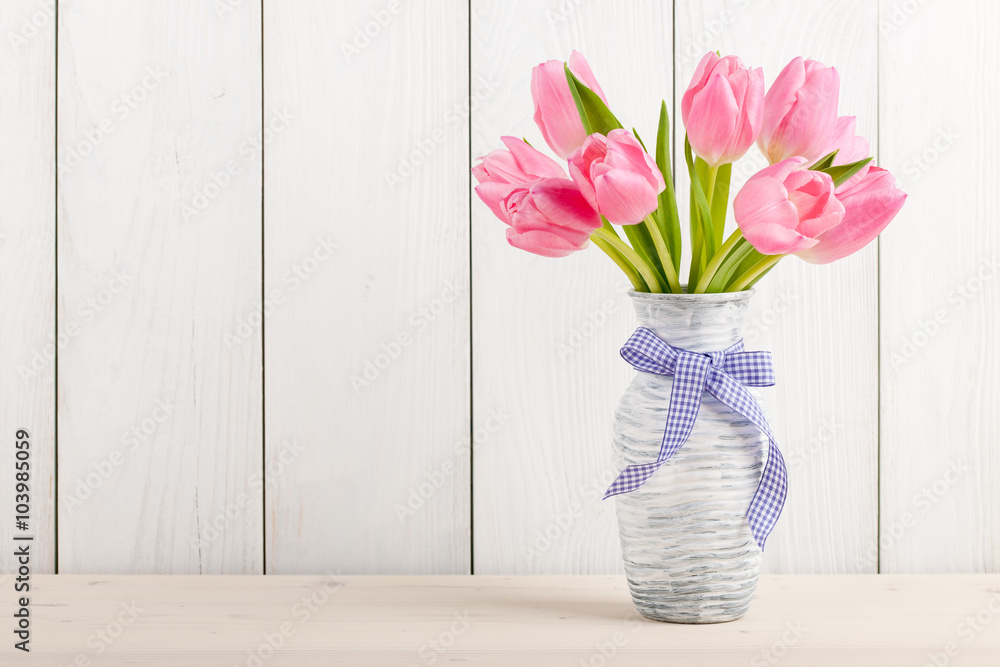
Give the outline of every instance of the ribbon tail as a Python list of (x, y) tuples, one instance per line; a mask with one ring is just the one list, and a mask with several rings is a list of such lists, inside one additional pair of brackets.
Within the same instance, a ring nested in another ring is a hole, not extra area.
[(665, 459), (645, 464), (634, 464), (625, 467), (621, 473), (608, 488), (602, 500), (618, 494), (629, 492), (636, 489), (643, 484), (663, 465), (668, 461)]
[(769, 437), (768, 455), (758, 487), (748, 509), (747, 519), (756, 542), (763, 551), (766, 540), (776, 524), (784, 506), (787, 494), (787, 471), (785, 463), (776, 443)]

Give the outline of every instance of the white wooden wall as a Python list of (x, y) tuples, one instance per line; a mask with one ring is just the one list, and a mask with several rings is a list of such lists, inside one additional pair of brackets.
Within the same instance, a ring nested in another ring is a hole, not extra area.
[[(151, 573), (604, 573), (621, 569), (612, 504), (599, 499), (611, 476), (609, 439), (614, 408), (632, 373), (616, 352), (634, 325), (621, 275), (597, 250), (555, 261), (507, 247), (501, 225), (470, 193), (471, 162), (510, 133), (543, 144), (531, 118), (530, 67), (578, 48), (587, 55), (616, 112), (651, 141), (660, 98), (674, 110), (701, 54), (716, 48), (764, 68), (768, 83), (794, 54), (817, 58), (842, 72), (841, 114), (853, 114), (881, 164), (894, 172), (911, 199), (882, 240), (846, 261), (820, 268), (788, 260), (759, 287), (747, 333), (749, 346), (775, 351), (780, 385), (770, 393), (772, 419), (792, 474), (789, 502), (767, 551), (768, 571), (808, 573), (1000, 571), (1000, 416), (1000, 354), (1000, 242), (997, 191), (1000, 11), (988, 0), (945, 3), (896, 0), (615, 0), (369, 0), (349, 3), (320, 0), (59, 0), (11, 0), (0, 17), (0, 313), (0, 465), (11, 471), (17, 428), (32, 434), (35, 571)], [(3, 508), (11, 508), (12, 478), (0, 474)], [(763, 162), (737, 166), (733, 191)], [(14, 526), (0, 520), (0, 541), (7, 544)], [(0, 570), (14, 568), (9, 549), (1, 550)]]

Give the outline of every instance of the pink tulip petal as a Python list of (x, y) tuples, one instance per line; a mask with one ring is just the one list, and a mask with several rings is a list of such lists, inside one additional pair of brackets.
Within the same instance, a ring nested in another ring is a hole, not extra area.
[(622, 170), (612, 170), (600, 177), (594, 182), (601, 213), (613, 224), (625, 225), (639, 223), (657, 207), (657, 194), (642, 176), (633, 172)]
[(806, 261), (818, 264), (828, 263), (850, 255), (864, 247), (880, 234), (895, 217), (903, 205), (907, 195), (896, 187), (894, 177), (886, 170), (873, 166), (860, 184), (848, 191), (837, 195), (845, 209), (844, 220), (818, 237), (818, 243), (813, 248), (797, 254)]
[(682, 121), (686, 127), (688, 124), (689, 116), (695, 95), (703, 88), (708, 78), (712, 73), (720, 58), (714, 51), (709, 51), (699, 62), (689, 85), (682, 98)]
[(503, 204), (503, 199), (509, 195), (512, 190), (516, 187), (509, 184), (490, 182), (486, 182), (478, 185), (474, 188), (476, 193), (485, 204), (487, 205), (497, 218), (509, 225), (510, 223), (507, 212)]
[(520, 169), (514, 157), (510, 152), (503, 150), (495, 150), (480, 158), (479, 170), (474, 169), (473, 173), (482, 183), (486, 180), (510, 183), (519, 183), (529, 180), (533, 180), (531, 176)]
[(691, 122), (686, 127), (689, 140), (694, 151), (712, 167), (718, 166), (724, 156), (725, 149), (730, 139), (735, 132), (739, 108), (732, 89), (726, 79), (720, 74), (713, 74), (704, 87), (695, 97), (692, 103), (690, 116)]
[[(787, 64), (781, 71), (768, 89), (765, 97), (762, 129), (758, 137), (758, 146), (769, 162), (773, 164), (779, 161), (781, 156), (772, 154), (769, 148), (774, 141), (777, 132), (785, 116), (795, 102), (797, 90), (805, 83), (805, 73), (804, 58), (796, 57)], [(784, 147), (775, 146), (776, 152)]]
[(592, 71), (586, 58), (575, 49), (571, 54), (567, 64), (574, 75), (590, 89), (594, 92), (607, 104), (607, 99), (604, 93)]
[(580, 119), (565, 76), (564, 64), (560, 61), (552, 60), (536, 66), (532, 72), (531, 91), (535, 106), (534, 119), (548, 145), (556, 154), (565, 159), (585, 140), (586, 134)]
[(778, 76), (766, 95), (763, 124), (758, 140), (758, 145), (770, 162), (774, 163), (792, 155), (804, 156), (811, 162), (821, 157), (832, 139), (836, 127), (837, 117), (836, 113), (839, 95), (839, 75), (834, 67), (826, 67), (816, 61), (796, 58), (789, 63)]
[(508, 228), (506, 232), (507, 240), (511, 246), (545, 257), (555, 258), (564, 257), (587, 246), (585, 241), (582, 246), (578, 246), (557, 235), (544, 231), (535, 230), (523, 232), (518, 232), (514, 229)]
[(527, 144), (521, 139), (511, 136), (502, 136), (501, 140), (509, 150), (521, 172), (538, 178), (555, 177), (565, 177), (565, 171), (556, 161)]
[(654, 188), (657, 194), (665, 190), (665, 183), (662, 175), (655, 161), (642, 147), (634, 136), (624, 129), (611, 130), (607, 138), (607, 157), (604, 162), (609, 167), (613, 169), (627, 169), (642, 176), (650, 186)]
[(763, 223), (744, 231), (744, 236), (749, 243), (761, 253), (767, 255), (786, 254), (800, 252), (817, 244), (817, 240), (803, 236), (793, 229), (789, 229), (779, 224)]
[(590, 232), (602, 225), (599, 214), (587, 201), (576, 184), (570, 179), (562, 178), (558, 179), (545, 179), (530, 187), (534, 204), (542, 215), (556, 225), (570, 229)]

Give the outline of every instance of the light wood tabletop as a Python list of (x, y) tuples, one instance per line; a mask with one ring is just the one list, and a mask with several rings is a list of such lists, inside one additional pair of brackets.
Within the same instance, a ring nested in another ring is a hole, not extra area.
[(744, 619), (720, 625), (686, 626), (647, 621), (635, 613), (622, 576), (104, 576), (52, 575), (31, 577), (29, 654), (16, 650), (14, 575), (6, 575), (0, 598), (3, 643), (0, 664), (88, 667), (92, 665), (276, 666), (365, 665), (421, 666), (463, 664), (488, 665), (585, 665), (769, 666), (874, 665), (881, 667), (1000, 665), (1000, 575), (769, 576), (762, 578), (754, 604)]

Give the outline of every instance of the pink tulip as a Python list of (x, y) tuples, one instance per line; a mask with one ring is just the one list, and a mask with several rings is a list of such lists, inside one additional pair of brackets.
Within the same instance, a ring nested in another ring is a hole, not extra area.
[[(540, 64), (532, 70), (531, 92), (535, 107), (534, 120), (549, 147), (558, 155), (565, 159), (585, 141), (587, 135), (585, 131), (567, 81), (563, 61), (551, 60)], [(605, 96), (584, 56), (577, 51), (573, 51), (568, 62), (569, 68), (577, 78), (607, 103)]]
[(762, 70), (746, 68), (737, 56), (720, 57), (714, 52), (709, 52), (701, 60), (689, 86), (682, 99), (682, 117), (693, 151), (712, 167), (735, 161), (744, 155), (756, 138), (761, 128), (764, 110), (764, 82)]
[(817, 237), (817, 243), (810, 248), (798, 253), (801, 258), (811, 263), (822, 264), (834, 261), (858, 251), (879, 235), (900, 210), (905, 201), (907, 195), (896, 187), (894, 178), (891, 173), (878, 167), (871, 167), (861, 180), (846, 190), (838, 189), (837, 197), (845, 209), (845, 215), (840, 223)]
[(607, 137), (598, 133), (588, 136), (582, 146), (571, 154), (568, 161), (570, 175), (579, 187), (589, 204), (612, 223), (622, 225), (639, 223), (658, 207), (657, 195), (665, 189), (665, 183), (661, 173), (655, 162), (643, 149), (636, 139), (624, 129), (611, 130)]
[(762, 129), (757, 139), (758, 147), (772, 165), (792, 156), (802, 156), (811, 164), (824, 155), (836, 129), (839, 92), (839, 75), (834, 67), (826, 67), (816, 61), (797, 57), (787, 64), (769, 88), (765, 97)]
[(771, 255), (797, 253), (817, 245), (817, 237), (841, 222), (845, 214), (845, 207), (834, 194), (833, 180), (828, 174), (802, 169), (809, 161), (803, 157), (792, 157), (763, 169), (752, 176), (734, 198), (733, 209), (735, 219), (746, 240), (762, 254)]
[[(823, 151), (824, 156), (836, 150), (838, 151), (833, 161), (833, 165), (846, 165), (866, 158), (870, 156), (868, 140), (855, 134), (856, 117), (851, 116), (843, 116), (838, 118), (833, 136), (829, 145)], [(859, 182), (869, 170), (870, 165), (866, 165), (837, 189), (837, 193), (852, 187)]]
[(472, 170), (479, 183), (474, 190), (496, 216), (508, 225), (507, 238), (511, 245), (546, 257), (561, 257), (586, 247), (591, 232), (602, 225), (600, 217), (575, 184), (557, 163), (517, 138), (508, 136), (501, 138), (509, 150), (497, 150), (486, 155)]
[(508, 150), (495, 150), (480, 159), (480, 163), (473, 166), (472, 171), (480, 185), (476, 186), (476, 192), (498, 218), (505, 220), (505, 213), (501, 201), (514, 190), (543, 178), (566, 178), (565, 170), (553, 160), (516, 137), (505, 136), (500, 138)]
[(513, 246), (545, 257), (561, 257), (586, 247), (591, 233), (602, 225), (600, 217), (582, 195), (578, 187), (572, 180), (564, 178), (549, 178), (538, 181), (526, 188), (517, 189), (504, 198), (503, 205), (511, 227), (506, 230), (507, 241)]

